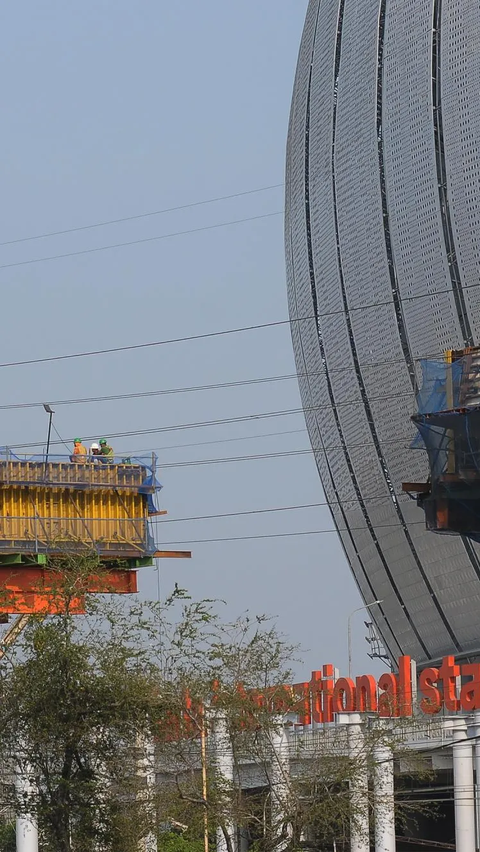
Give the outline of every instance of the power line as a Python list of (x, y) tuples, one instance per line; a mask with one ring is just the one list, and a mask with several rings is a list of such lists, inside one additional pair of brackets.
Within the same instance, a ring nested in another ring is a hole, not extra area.
[[(262, 534), (247, 536), (236, 536), (220, 538), (215, 538), (192, 540), (172, 541), (162, 542), (162, 546), (166, 547), (205, 543), (228, 542), (248, 540), (271, 539), (312, 535), (329, 534), (336, 534), (340, 532), (365, 531), (368, 527), (364, 526), (362, 527), (336, 528), (305, 531), (299, 531), (283, 533)], [(397, 527), (402, 527), (401, 523), (375, 525), (375, 530), (379, 529)], [(425, 525), (425, 521), (416, 521), (409, 524), (411, 526), (420, 524)]]
[(287, 325), (294, 321), (302, 321), (300, 320), (285, 320), (281, 321), (276, 321), (200, 334), (167, 339), (145, 343), (128, 345), (97, 350), (84, 351), (75, 353), (24, 360), (20, 361), (0, 363), (0, 368), (21, 366), (58, 361), (116, 353), (121, 352), (145, 349), (155, 347), (198, 340), (225, 336), (250, 331)]
[[(308, 412), (323, 409), (323, 406), (311, 406), (311, 407), (291, 409), (227, 418), (222, 418), (209, 421), (204, 421), (138, 430), (133, 430), (115, 433), (107, 432), (110, 438), (116, 438), (155, 434), (174, 431), (181, 431), (194, 428), (207, 428), (213, 426), (261, 420), (307, 413)], [(44, 441), (8, 445), (10, 449), (34, 448), (43, 445)], [(381, 440), (380, 444), (395, 444), (411, 440), (411, 435), (393, 440)], [(370, 442), (354, 445), (344, 445), (348, 448), (370, 446)], [(84, 440), (95, 440), (99, 435), (86, 435)], [(319, 452), (328, 449), (337, 449), (337, 447), (319, 448)], [(61, 441), (52, 441), (51, 445), (58, 445)], [(71, 442), (73, 438), (66, 439)]]
[[(303, 408), (298, 408), (275, 412), (267, 412), (258, 414), (246, 415), (230, 418), (224, 418), (208, 421), (202, 421), (184, 424), (178, 424), (173, 426), (159, 427), (141, 430), (133, 430), (114, 433), (106, 432), (110, 438), (116, 438), (155, 434), (174, 431), (181, 431), (196, 428), (207, 428), (213, 426), (275, 418), (281, 416), (289, 416), (303, 413)], [(44, 440), (37, 442), (31, 442), (20, 444), (14, 444), (8, 446), (11, 449), (34, 448), (43, 445)], [(99, 435), (86, 435), (83, 440), (96, 440)], [(61, 441), (52, 441), (50, 445), (57, 445)], [(71, 442), (72, 438), (67, 439)]]
[[(162, 463), (160, 466), (162, 470), (175, 468), (233, 463), (248, 461), (252, 461), (308, 455), (317, 452), (321, 453), (334, 450), (355, 449), (361, 449), (371, 446), (375, 446), (374, 441), (356, 444), (328, 446), (319, 448), (308, 448), (300, 450), (282, 451), (268, 453), (254, 454), (232, 457), (214, 458), (189, 461), (183, 461), (167, 463)], [(394, 439), (387, 441), (381, 441), (381, 445), (402, 443), (402, 439)], [(410, 438), (403, 440), (412, 440)]]
[[(129, 345), (89, 351), (10, 362), (0, 363), (0, 368), (20, 366), (66, 360), (83, 357), (88, 357), (149, 348), (229, 335), (263, 329), (291, 325), (297, 322), (301, 322), (361, 311), (376, 307), (394, 305), (393, 300), (385, 302), (378, 302), (350, 308), (346, 311), (342, 309), (301, 317), (295, 317), (285, 320), (268, 322), (212, 332), (167, 339), (145, 343)], [(402, 302), (409, 302), (435, 295), (442, 295), (449, 292), (453, 292), (452, 288), (432, 294), (421, 294), (401, 299)], [(385, 363), (403, 363), (405, 359), (396, 359)], [(480, 286), (480, 284), (467, 285), (462, 289), (468, 289)], [(437, 355), (422, 356), (432, 358)], [(30, 263), (35, 261), (25, 261), (24, 263)], [(6, 267), (0, 265), (0, 269)], [(416, 362), (423, 358), (417, 358)]]
[[(77, 398), (50, 401), (50, 405), (61, 406), (128, 400), (153, 397), (165, 395), (171, 395), (212, 390), (227, 389), (262, 384), (274, 383), (306, 377), (324, 375), (325, 371), (313, 371), (303, 373), (283, 375), (209, 384), (140, 392), (136, 392), (113, 395), (106, 395), (97, 397)], [(17, 403), (0, 405), (0, 410), (14, 410), (32, 408), (43, 408), (43, 402)], [(413, 396), (415, 391), (411, 390), (406, 393), (400, 393), (378, 397), (371, 397), (369, 401), (381, 401), (389, 399), (396, 399)], [(361, 404), (361, 400), (355, 399), (336, 403), (335, 407), (348, 405)], [(331, 407), (330, 403), (325, 403), (325, 407)]]
[[(284, 320), (262, 323), (218, 331), (167, 339), (145, 343), (122, 346), (96, 350), (91, 350), (19, 361), (0, 363), (0, 368), (21, 366), (109, 354), (150, 348), (199, 340), (226, 336), (233, 334), (241, 333), (289, 325), (294, 323), (317, 319), (316, 315), (309, 315), (302, 317), (296, 317)], [(372, 307), (394, 304), (392, 301), (383, 303), (375, 303), (357, 308), (352, 308), (351, 310), (362, 310)], [(342, 310), (337, 310), (318, 315), (328, 317), (346, 313)], [(393, 359), (382, 363), (404, 363), (404, 359)], [(422, 356), (428, 358), (441, 357), (442, 353), (437, 353), (433, 355)], [(336, 368), (335, 372), (339, 372), (349, 368)], [(362, 369), (369, 365), (360, 365)], [(424, 298), (422, 296), (408, 298)]]
[[(235, 512), (231, 512), (180, 518), (159, 518), (149, 521), (157, 525), (162, 525), (168, 523), (172, 523), (198, 521), (257, 515), (306, 509), (322, 507), (328, 507), (332, 505), (345, 505), (346, 502), (358, 503), (358, 499), (340, 502), (336, 500), (305, 504), (293, 505)], [(363, 502), (371, 502), (381, 499), (385, 499), (385, 495), (378, 495), (377, 497), (363, 498)]]
[(217, 197), (216, 197), (163, 209), (148, 212), (115, 219), (102, 221), (91, 224), (24, 237), (14, 239), (2, 242), (0, 242), (0, 246), (5, 246), (68, 234), (89, 230), (111, 225), (147, 218), (172, 212), (175, 212), (196, 207), (264, 192), (285, 186), (281, 183)]
[(270, 218), (283, 214), (283, 210), (243, 218), (190, 229), (163, 234), (151, 237), (121, 242), (88, 249), (78, 250), (70, 252), (26, 260), (18, 261), (0, 265), (0, 269), (5, 269), (45, 262), (107, 251), (119, 248), (159, 241), (175, 237), (208, 231), (238, 224)]
[[(192, 447), (212, 445), (250, 440), (255, 440), (265, 438), (275, 437), (294, 434), (306, 433), (306, 428), (291, 430), (273, 432), (223, 439), (219, 439), (208, 441), (162, 446), (164, 447), (149, 448), (149, 451), (157, 453), (173, 449), (193, 448)], [(136, 450), (124, 451), (125, 455), (135, 456), (144, 452), (144, 449), (138, 449)]]
[[(212, 390), (233, 388), (252, 385), (279, 382), (296, 379), (298, 374), (288, 374), (284, 375), (217, 383), (140, 392), (136, 392), (113, 395), (106, 395), (97, 397), (77, 398), (58, 400), (51, 400), (50, 405), (71, 405), (137, 399), (160, 396)], [(0, 405), (0, 410), (23, 409), (43, 406), (43, 402), (30, 402)]]

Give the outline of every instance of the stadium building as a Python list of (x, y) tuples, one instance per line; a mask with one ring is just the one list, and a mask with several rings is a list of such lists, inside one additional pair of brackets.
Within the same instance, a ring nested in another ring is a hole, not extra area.
[(412, 422), (421, 358), (442, 358), (444, 351), (480, 345), (480, 40), (480, 5), (475, 0), (310, 0), (300, 49), (289, 127), (286, 178), (286, 251), (290, 316), (297, 370), (310, 439), (326, 496), (349, 563), (365, 603), (383, 601), (369, 609), (392, 662), (409, 653), (420, 666), (450, 653), (465, 661), (480, 655), (480, 544), (465, 535), (436, 535), (426, 529), (424, 513), (402, 488), (402, 481), (421, 482), (429, 477), (426, 452), (409, 448), (417, 432)]

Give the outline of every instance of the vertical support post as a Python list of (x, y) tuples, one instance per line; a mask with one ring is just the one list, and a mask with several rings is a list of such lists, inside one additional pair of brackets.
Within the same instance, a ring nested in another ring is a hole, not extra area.
[[(447, 409), (452, 409), (454, 405), (453, 367), (454, 360), (453, 351), (449, 349), (446, 353), (445, 358), (447, 364), (446, 377), (446, 405)], [(453, 430), (447, 430), (448, 441), (447, 462), (447, 473), (455, 473), (456, 464), (454, 440), (454, 434)]]
[(480, 711), (475, 711), (473, 715), (472, 724), (469, 735), (473, 740), (473, 753), (475, 777), (475, 804), (476, 826), (476, 850), (480, 849)]
[[(225, 788), (224, 801), (224, 828), (234, 850), (236, 846), (236, 830), (229, 812), (229, 801), (228, 788), (232, 789), (234, 782), (234, 760), (233, 751), (225, 715), (221, 711), (215, 710), (212, 714), (213, 746), (214, 758), (217, 775), (217, 783)], [(217, 852), (229, 852), (223, 828), (217, 828)]]
[(138, 736), (137, 746), (139, 753), (137, 768), (138, 774), (143, 786), (139, 792), (139, 800), (143, 799), (151, 824), (150, 829), (140, 842), (140, 848), (141, 852), (158, 852), (158, 846), (155, 828), (156, 818), (156, 811), (154, 798), (156, 786), (155, 757), (155, 746), (153, 738), (147, 733), (143, 733)]
[(50, 445), (52, 424), (52, 420), (54, 412), (49, 405), (44, 403), (43, 406), (45, 411), (49, 416), (49, 422), (48, 429), (46, 450), (44, 466), (44, 479), (46, 479), (47, 473), (47, 469), (49, 453)]
[(392, 748), (381, 741), (374, 746), (373, 754), (374, 760), (374, 803), (375, 825), (375, 852), (395, 852), (396, 848), (395, 829), (394, 771), (394, 765)]
[(350, 784), (350, 852), (370, 852), (369, 835), (368, 771), (365, 750), (365, 740), (362, 725), (361, 715), (357, 713), (349, 714), (341, 714), (340, 721), (348, 725), (347, 735), (348, 741), (348, 755), (352, 763), (352, 768)]
[[(276, 837), (281, 836), (284, 827), (285, 813), (288, 809), (290, 764), (289, 755), (289, 746), (288, 737), (283, 717), (279, 717), (274, 723), (271, 736), (271, 778), (270, 782), (271, 804), (271, 825)], [(284, 842), (274, 847), (280, 851), (290, 844), (291, 830), (286, 829)]]
[(209, 835), (208, 822), (207, 797), (208, 793), (207, 784), (207, 765), (206, 742), (206, 724), (205, 711), (203, 708), (201, 719), (201, 752), (202, 774), (202, 795), (205, 803), (204, 812), (204, 852), (209, 852)]
[(454, 720), (453, 737), (453, 765), (454, 787), (455, 835), (456, 843), (456, 852), (475, 852), (475, 810), (472, 743), (468, 740), (465, 719), (458, 718)]
[[(38, 831), (36, 821), (31, 814), (25, 813), (16, 817), (16, 848), (17, 852), (38, 852)], [(32, 780), (29, 776), (29, 767), (25, 766), (17, 769), (15, 781), (17, 792), (20, 798), (27, 797), (34, 791), (34, 784)]]

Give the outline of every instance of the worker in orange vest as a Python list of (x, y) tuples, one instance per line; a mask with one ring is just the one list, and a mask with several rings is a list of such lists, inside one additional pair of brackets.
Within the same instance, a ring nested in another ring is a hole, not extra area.
[(73, 454), (71, 457), (71, 463), (85, 463), (87, 459), (87, 450), (83, 444), (80, 438), (74, 438), (74, 445)]

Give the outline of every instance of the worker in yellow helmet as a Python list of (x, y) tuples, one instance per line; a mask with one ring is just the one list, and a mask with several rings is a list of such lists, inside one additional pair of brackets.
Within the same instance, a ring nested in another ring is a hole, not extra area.
[(85, 463), (87, 460), (87, 449), (83, 444), (80, 438), (74, 438), (74, 445), (73, 454), (70, 458), (72, 463)]
[(107, 442), (105, 438), (101, 438), (99, 442), (100, 446), (100, 451), (101, 461), (104, 463), (110, 464), (114, 463), (114, 453), (113, 449)]

